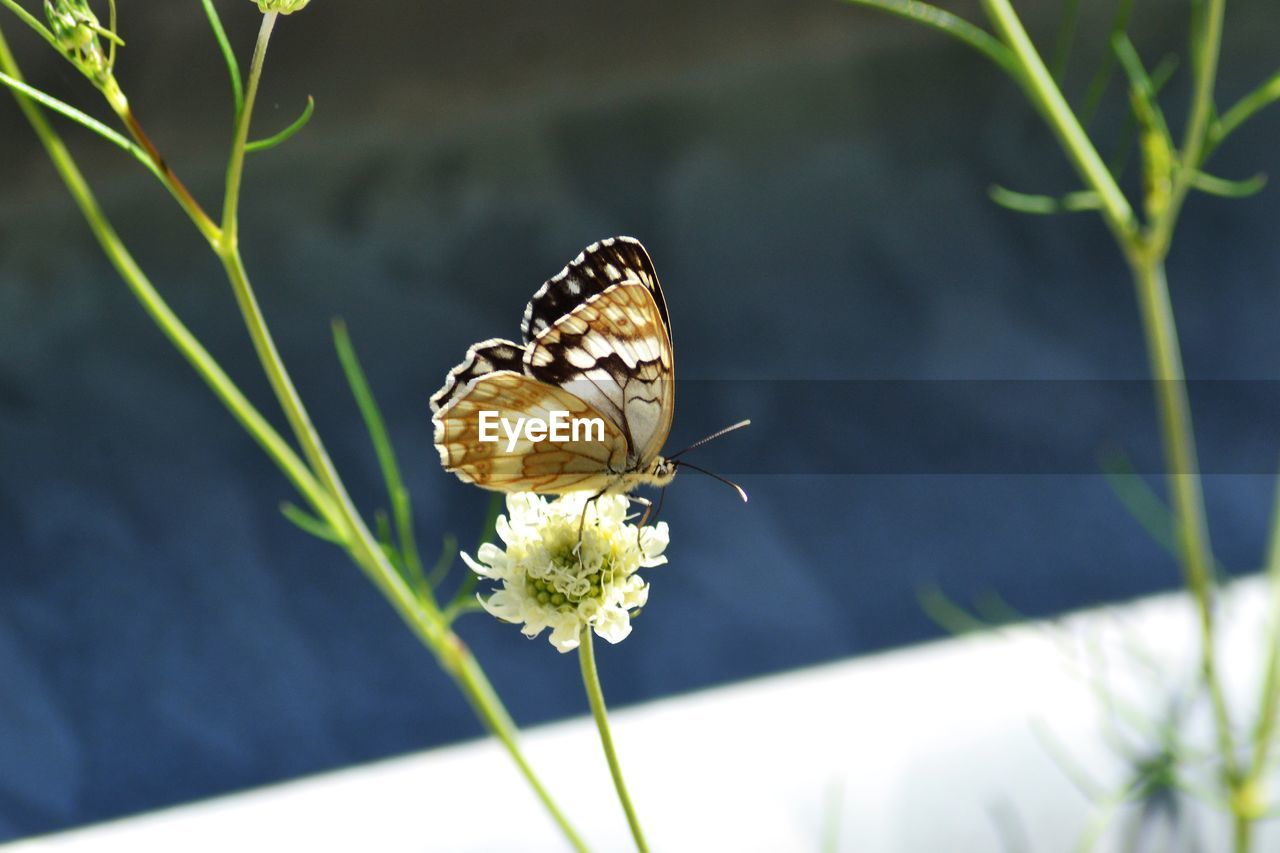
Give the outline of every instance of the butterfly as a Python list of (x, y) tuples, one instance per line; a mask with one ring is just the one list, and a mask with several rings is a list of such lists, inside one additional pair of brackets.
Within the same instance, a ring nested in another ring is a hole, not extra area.
[[(493, 491), (562, 494), (586, 489), (601, 494), (625, 494), (642, 485), (666, 487), (681, 463), (660, 453), (671, 429), (674, 403), (674, 360), (669, 313), (651, 258), (639, 240), (620, 236), (593, 243), (537, 290), (524, 312), (521, 343), (495, 338), (472, 345), (462, 363), (450, 370), (443, 387), (430, 398), (435, 442), (443, 467), (465, 481)], [(536, 418), (548, 423), (558, 414), (601, 426), (592, 439), (580, 434), (535, 440), (528, 432), (495, 441), (484, 435), (485, 419), (516, 423)]]

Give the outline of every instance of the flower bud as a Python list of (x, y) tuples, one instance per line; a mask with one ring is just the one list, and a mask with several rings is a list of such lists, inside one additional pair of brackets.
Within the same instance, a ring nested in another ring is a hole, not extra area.
[(100, 86), (112, 77), (111, 54), (103, 49), (101, 42), (103, 37), (116, 44), (120, 43), (117, 36), (102, 26), (86, 0), (45, 0), (45, 10), (51, 31), (58, 45), (70, 61)]
[(255, 0), (260, 10), (264, 13), (273, 12), (285, 15), (300, 11), (307, 6), (310, 0)]

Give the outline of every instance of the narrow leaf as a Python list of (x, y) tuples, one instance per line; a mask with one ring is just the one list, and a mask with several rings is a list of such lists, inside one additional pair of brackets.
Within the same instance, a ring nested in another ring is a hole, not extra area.
[(1017, 80), (1022, 80), (1022, 72), (1012, 52), (1001, 42), (985, 30), (958, 16), (930, 4), (913, 0), (843, 0), (846, 2), (876, 8), (916, 22), (949, 35), (977, 50), (995, 63)]
[(992, 185), (988, 190), (988, 195), (993, 202), (1001, 206), (1017, 212), (1038, 215), (1045, 215), (1097, 210), (1101, 207), (1101, 201), (1095, 192), (1088, 190), (1081, 190), (1058, 196), (1028, 194), (1012, 190), (999, 185)]
[(1208, 194), (1230, 198), (1244, 198), (1254, 195), (1262, 190), (1267, 182), (1266, 174), (1259, 173), (1247, 179), (1239, 180), (1232, 180), (1216, 177), (1197, 170), (1193, 175), (1190, 182), (1190, 186)]
[(0, 83), (26, 96), (48, 108), (78, 123), (131, 154), (159, 179), (164, 180), (156, 165), (138, 145), (85, 113), (0, 71)]
[(289, 139), (304, 127), (310, 120), (314, 111), (314, 98), (309, 95), (307, 99), (307, 103), (301, 115), (287, 127), (273, 136), (260, 140), (250, 142), (246, 144), (245, 152), (255, 152), (267, 150), (283, 143)]
[(317, 538), (339, 545), (344, 544), (332, 527), (294, 504), (286, 501), (280, 505), (280, 509), (285, 518), (293, 523), (305, 532)]
[(212, 0), (201, 0), (215, 38), (218, 44), (228, 71), (233, 97), (235, 114), (238, 118), (243, 108), (244, 96), (242, 79), (237, 59), (228, 39), (218, 14)]
[(392, 509), (394, 526), (399, 542), (399, 552), (404, 579), (415, 589), (424, 590), (427, 586), (413, 528), (411, 500), (402, 480), (395, 453), (389, 438), (383, 417), (369, 387), (367, 378), (359, 362), (344, 323), (336, 319), (332, 326), (335, 345), (343, 370), (364, 422), (380, 466)]

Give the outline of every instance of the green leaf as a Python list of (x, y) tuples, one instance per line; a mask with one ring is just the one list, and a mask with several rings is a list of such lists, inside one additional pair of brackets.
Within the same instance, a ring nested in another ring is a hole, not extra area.
[(1049, 65), (1054, 80), (1061, 86), (1065, 77), (1072, 47), (1076, 33), (1080, 9), (1080, 0), (1065, 0), (1059, 20), (1058, 31)]
[(1211, 125), (1209, 137), (1206, 144), (1204, 158), (1206, 159), (1213, 150), (1234, 131), (1259, 111), (1280, 99), (1280, 69), (1239, 100)]
[(936, 584), (929, 584), (919, 589), (917, 593), (918, 602), (927, 617), (948, 633), (959, 635), (990, 630), (993, 626), (973, 615), (946, 595)]
[(1196, 171), (1193, 175), (1190, 182), (1190, 187), (1212, 195), (1230, 198), (1244, 198), (1254, 195), (1262, 190), (1267, 182), (1266, 174), (1259, 173), (1247, 179), (1239, 180), (1224, 179), (1207, 174), (1201, 171)]
[(292, 503), (287, 501), (280, 504), (280, 509), (285, 518), (293, 523), (305, 532), (315, 537), (340, 546), (344, 544), (341, 538), (331, 526)]
[(270, 137), (260, 140), (248, 142), (245, 147), (246, 152), (250, 153), (267, 150), (284, 143), (308, 124), (314, 111), (314, 100), (310, 94), (307, 98), (307, 103), (301, 115), (285, 129)]
[(399, 541), (400, 570), (406, 582), (421, 594), (430, 594), (424, 574), (413, 528), (411, 500), (409, 494), (403, 483), (395, 453), (389, 438), (382, 415), (369, 387), (366, 376), (358, 360), (345, 325), (341, 320), (334, 320), (332, 326), (335, 345), (343, 370), (364, 422), (379, 463), (390, 502), (395, 532)]
[(1001, 206), (1014, 211), (1027, 214), (1042, 215), (1098, 210), (1101, 206), (1101, 201), (1095, 192), (1087, 190), (1076, 191), (1059, 196), (1037, 195), (1018, 192), (999, 185), (993, 185), (988, 188), (988, 195), (993, 202)]
[(24, 23), (36, 32), (61, 55), (63, 51), (57, 39), (49, 29), (14, 0), (0, 0), (0, 3), (14, 13)]
[(1142, 127), (1154, 130), (1162, 136), (1165, 144), (1171, 152), (1175, 147), (1161, 108), (1157, 98), (1157, 88), (1145, 69), (1131, 41), (1125, 32), (1113, 34), (1111, 42), (1112, 49), (1130, 81), (1131, 99), (1135, 115)]
[(912, 20), (953, 37), (977, 50), (998, 65), (1016, 80), (1021, 81), (1022, 71), (1012, 51), (987, 31), (958, 16), (930, 4), (913, 0), (844, 0), (844, 2), (875, 8)]
[(1179, 555), (1178, 544), (1176, 540), (1173, 517), (1168, 506), (1136, 471), (1127, 455), (1120, 451), (1105, 453), (1101, 460), (1101, 466), (1108, 484), (1130, 514), (1156, 543), (1175, 557)]
[(122, 135), (81, 111), (0, 71), (0, 83), (54, 111), (76, 122), (133, 155), (137, 159), (154, 175), (161, 180), (166, 180), (155, 164), (142, 148)]
[(212, 0), (202, 0), (202, 4), (219, 47), (228, 71), (233, 97), (235, 116), (239, 116), (243, 108), (244, 98), (243, 85), (239, 65)]
[[(504, 496), (500, 493), (494, 493), (491, 497), (484, 522), (477, 540), (477, 551), (479, 545), (492, 540), (496, 533), (496, 521), (504, 506)], [(474, 572), (467, 572), (452, 600), (449, 607), (450, 611), (467, 612), (466, 603), (474, 600), (474, 592), (477, 585), (478, 579)]]
[[(1098, 68), (1090, 82), (1080, 112), (1082, 124), (1088, 125), (1095, 115), (1110, 82), (1114, 67), (1114, 54), (1109, 52), (1104, 54)], [(1133, 0), (1120, 0), (1113, 16), (1110, 29), (1110, 38), (1114, 39), (1116, 35), (1126, 32), (1132, 12)]]
[(453, 534), (446, 533), (442, 539), (441, 553), (431, 571), (427, 576), (428, 585), (433, 589), (438, 588), (451, 570), (458, 553), (457, 540)]

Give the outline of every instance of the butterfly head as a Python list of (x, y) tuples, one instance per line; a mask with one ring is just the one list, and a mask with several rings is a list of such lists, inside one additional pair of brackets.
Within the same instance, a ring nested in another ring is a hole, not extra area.
[(670, 484), (675, 477), (678, 466), (676, 462), (659, 456), (653, 460), (646, 473), (646, 477), (650, 485), (663, 488)]

